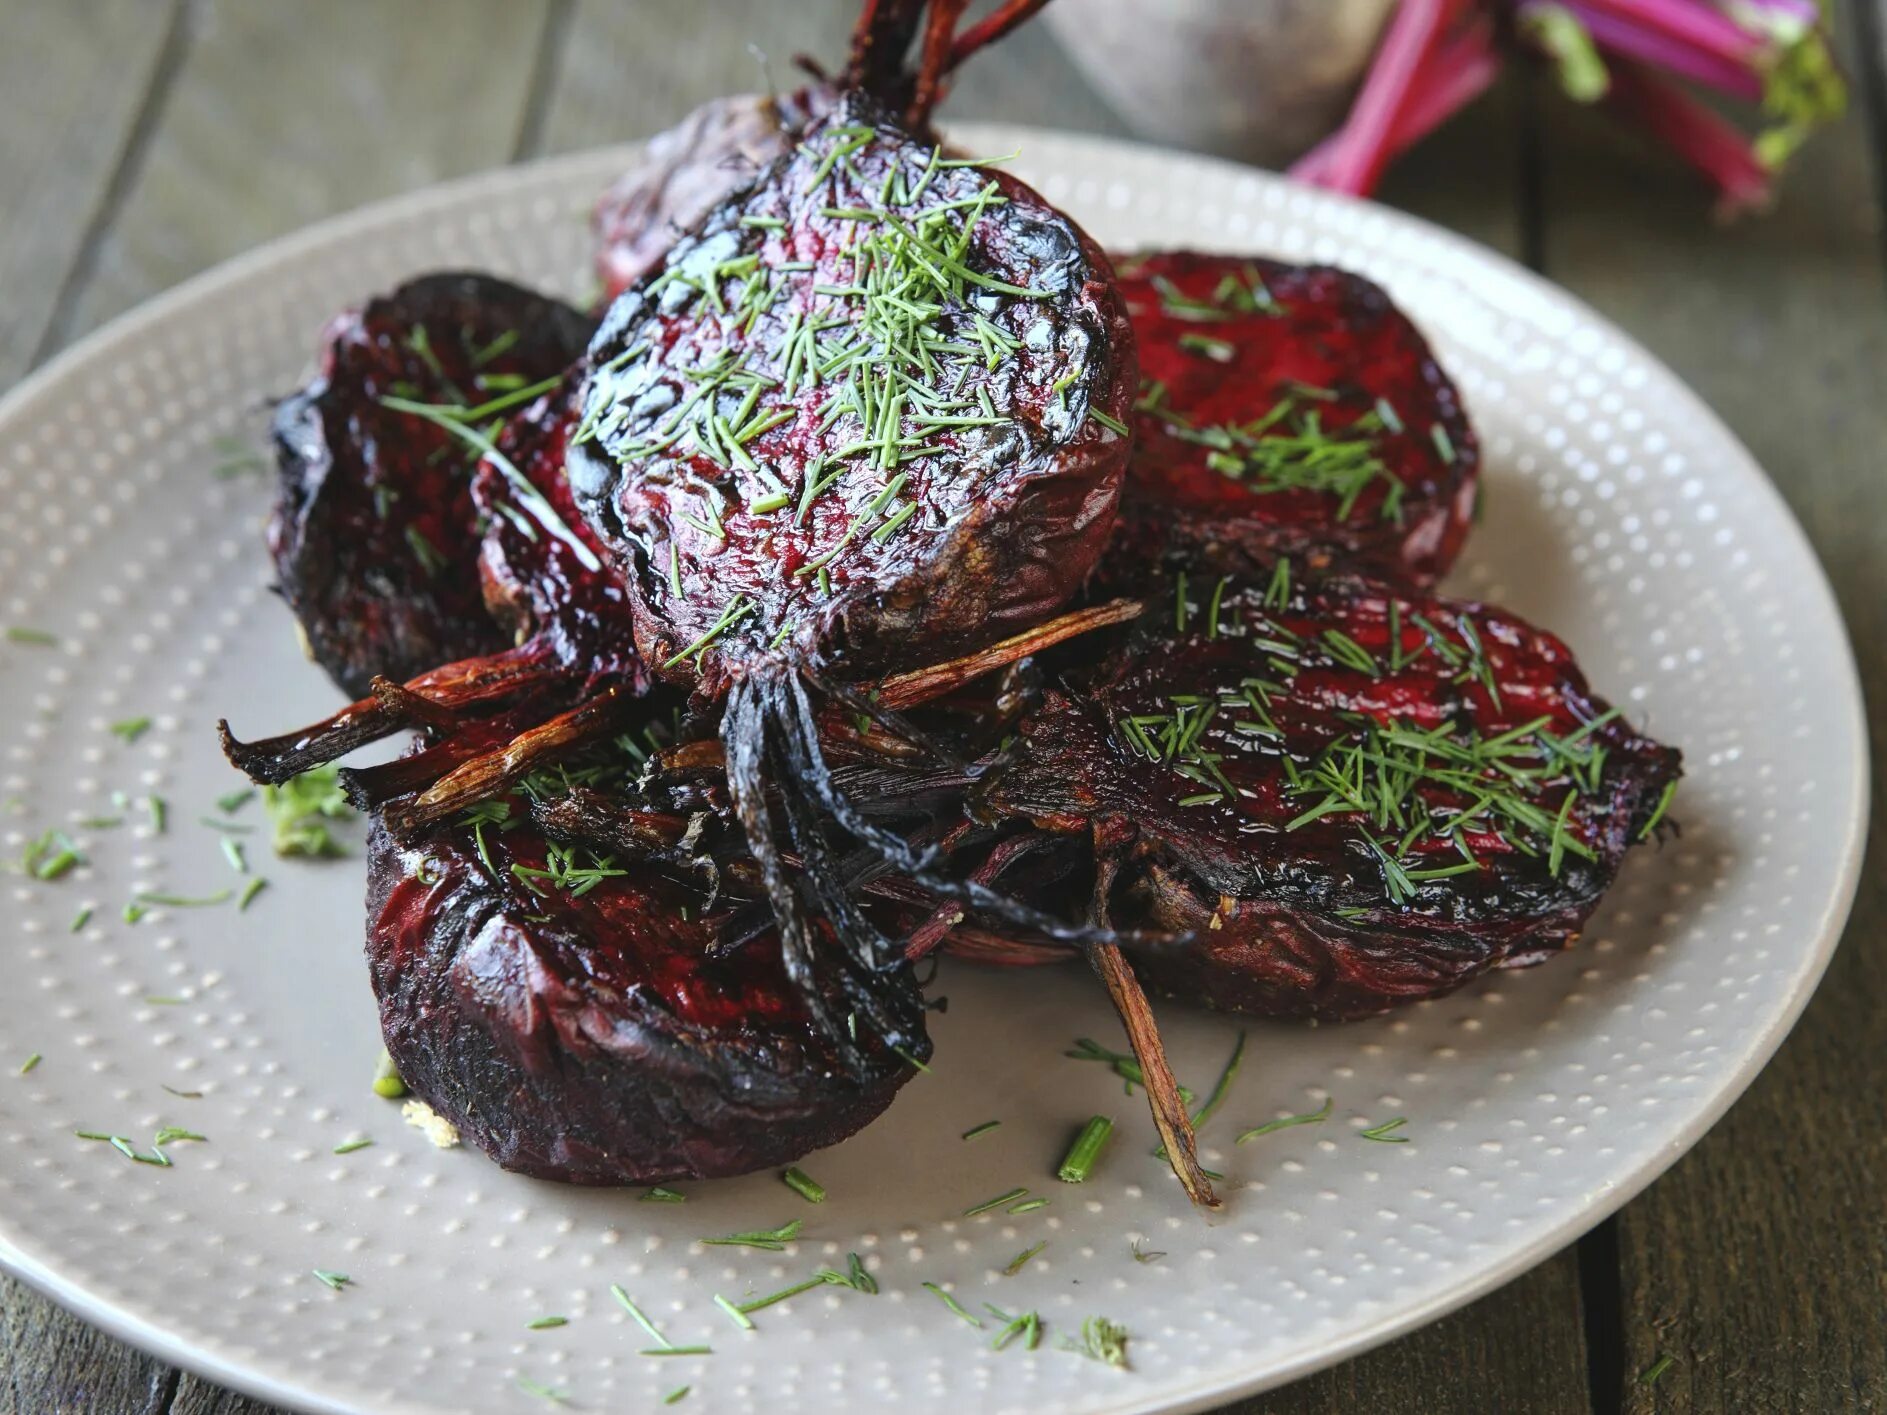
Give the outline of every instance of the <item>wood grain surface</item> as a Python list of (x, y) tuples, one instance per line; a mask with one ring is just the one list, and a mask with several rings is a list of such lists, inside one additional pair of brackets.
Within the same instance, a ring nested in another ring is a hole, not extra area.
[[(100, 322), (256, 242), (367, 201), (495, 164), (648, 134), (706, 97), (787, 81), (795, 54), (839, 58), (853, 0), (0, 0), (0, 389)], [(1346, 1365), (1233, 1408), (1251, 1415), (1334, 1415), (1338, 1412), (1814, 1412), (1887, 1410), (1887, 964), (1876, 940), (1887, 920), (1887, 871), (1876, 844), (1848, 938), (1804, 1020), (1747, 1097), (1668, 1175), (1590, 1237), (1479, 1303)], [(1887, 123), (1881, 81), (1885, 0), (1853, 0), (1840, 16), (1858, 98), (1849, 121), (1808, 150), (1769, 217), (1724, 228), (1708, 221), (1704, 195), (1673, 165), (1516, 76), (1395, 170), (1381, 197), (1529, 262), (1635, 334), (1719, 409), (1780, 484), (1826, 564), (1851, 627), (1878, 732), (1887, 719), (1887, 312), (1878, 167)], [(0, 1415), (266, 1415), (266, 1407), (177, 1372), (86, 1326), (20, 1286), (0, 1278)], [(1108, 133), (1127, 131), (1039, 26), (1026, 28), (968, 68), (955, 107), (979, 116)]]

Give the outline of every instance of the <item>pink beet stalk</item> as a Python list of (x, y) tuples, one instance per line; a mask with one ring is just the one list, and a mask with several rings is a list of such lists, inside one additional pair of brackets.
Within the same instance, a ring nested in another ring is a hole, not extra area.
[(1366, 194), (1374, 188), (1389, 160), (1388, 141), (1417, 75), (1448, 24), (1464, 10), (1464, 0), (1401, 0), (1350, 114), (1323, 163), (1320, 181), (1325, 187), (1357, 195)]
[(1595, 4), (1570, 3), (1563, 7), (1584, 25), (1600, 49), (1648, 64), (1747, 101), (1760, 101), (1763, 91), (1762, 77), (1749, 61), (1761, 56), (1759, 47), (1749, 45), (1747, 58), (1731, 58), (1716, 47), (1706, 48), (1675, 37), (1664, 30), (1647, 27), (1607, 12), (1605, 7)]
[(1766, 206), (1771, 198), (1771, 171), (1756, 155), (1749, 140), (1739, 130), (1652, 71), (1627, 61), (1613, 65), (1612, 83), (1604, 102), (1615, 112), (1658, 138), (1711, 181), (1719, 193), (1718, 212), (1725, 217)]
[[(1394, 160), (1490, 87), (1504, 62), (1495, 44), (1492, 17), (1478, 16), (1451, 34), (1431, 51), (1418, 71), (1383, 142), (1386, 159)], [(1324, 184), (1328, 166), (1342, 134), (1336, 134), (1319, 144), (1290, 167), (1290, 174), (1302, 180)]]

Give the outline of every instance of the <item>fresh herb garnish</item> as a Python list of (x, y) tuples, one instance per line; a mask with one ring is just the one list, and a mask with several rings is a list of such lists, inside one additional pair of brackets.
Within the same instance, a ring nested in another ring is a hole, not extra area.
[(954, 1296), (935, 1283), (926, 1281), (920, 1285), (937, 1296), (949, 1310), (971, 1326), (981, 1328), (983, 1324), (980, 1319), (963, 1307)]
[(827, 1196), (825, 1189), (803, 1171), (795, 1167), (789, 1167), (782, 1173), (781, 1178), (786, 1185), (811, 1203), (818, 1204), (824, 1202)]
[(975, 1216), (1007, 1205), (1025, 1198), (1029, 1192), (1026, 1187), (1018, 1187), (991, 1199), (972, 1206), (964, 1210), (964, 1216)]
[(1409, 1137), (1393, 1134), (1406, 1123), (1406, 1117), (1397, 1117), (1359, 1131), (1359, 1137), (1368, 1140), (1387, 1143), (1407, 1143)]
[(339, 782), (339, 768), (332, 763), (304, 772), (279, 786), (264, 786), (263, 803), (273, 828), (272, 847), (281, 857), (332, 858), (346, 854), (326, 823), (350, 818), (355, 814)]
[(1236, 1143), (1241, 1145), (1260, 1137), (1283, 1129), (1301, 1125), (1323, 1123), (1329, 1119), (1333, 1108), (1333, 1097), (1326, 1097), (1325, 1101), (1317, 1111), (1278, 1118), (1245, 1131), (1236, 1138)]
[(154, 720), (148, 716), (141, 716), (114, 722), (109, 725), (109, 731), (127, 743), (134, 743), (150, 729)]
[(1016, 1254), (1002, 1270), (1004, 1276), (1013, 1276), (1017, 1274), (1047, 1246), (1047, 1239), (1040, 1240), (1030, 1247)]
[(388, 1050), (383, 1046), (376, 1062), (371, 1084), (373, 1092), (382, 1098), (397, 1099), (407, 1095), (407, 1087), (398, 1072)]
[(1129, 1369), (1127, 1350), (1129, 1334), (1125, 1328), (1103, 1317), (1093, 1316), (1083, 1322), (1080, 1339), (1065, 1338), (1062, 1347), (1118, 1369)]
[(1090, 1118), (1077, 1135), (1057, 1170), (1057, 1178), (1063, 1183), (1081, 1183), (1088, 1179), (1113, 1129), (1113, 1123), (1110, 1117), (1097, 1115)]
[(743, 1246), (769, 1251), (784, 1251), (785, 1245), (797, 1238), (803, 1225), (803, 1220), (793, 1219), (775, 1229), (751, 1231), (713, 1238), (703, 1238), (696, 1241), (709, 1246)]
[(1034, 1311), (1013, 1315), (989, 1303), (984, 1303), (985, 1307), (996, 1319), (1004, 1324), (990, 1343), (991, 1349), (1000, 1351), (1019, 1339), (1027, 1350), (1035, 1350), (1040, 1343), (1042, 1326), (1040, 1315)]
[(346, 1274), (334, 1271), (318, 1269), (310, 1270), (315, 1278), (334, 1291), (339, 1291), (352, 1282), (352, 1278)]

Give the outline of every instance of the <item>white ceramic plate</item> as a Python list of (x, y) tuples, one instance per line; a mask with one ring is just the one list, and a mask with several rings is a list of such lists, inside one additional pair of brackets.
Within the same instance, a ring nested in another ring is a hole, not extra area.
[[(1420, 1324), (1521, 1272), (1621, 1205), (1695, 1141), (1772, 1054), (1824, 968), (1856, 884), (1867, 771), (1858, 690), (1836, 608), (1800, 531), (1749, 455), (1671, 374), (1590, 311), (1504, 261), (1424, 224), (1228, 165), (1048, 132), (964, 132), (978, 150), (1023, 152), (1018, 168), (1110, 245), (1191, 244), (1342, 263), (1379, 278), (1431, 334), (1463, 387), (1488, 451), (1487, 513), (1455, 582), (1562, 631), (1603, 691), (1687, 755), (1681, 841), (1638, 853), (1576, 952), (1388, 1019), (1341, 1027), (1253, 1026), (1241, 1079), (1203, 1144), (1231, 1194), (1223, 1218), (1201, 1220), (1154, 1158), (1144, 1108), (1101, 1068), (1061, 1057), (1074, 1037), (1119, 1038), (1099, 990), (1078, 970), (1020, 975), (949, 970), (935, 1065), (864, 1135), (804, 1163), (832, 1195), (811, 1208), (771, 1176), (688, 1187), (683, 1205), (550, 1186), (506, 1175), (469, 1150), (434, 1151), (366, 1083), (378, 1040), (363, 966), (360, 862), (284, 864), (247, 840), (272, 886), (248, 908), (159, 909), (133, 927), (118, 912), (136, 887), (203, 893), (235, 882), (201, 816), (236, 784), (211, 734), (220, 713), (252, 735), (320, 716), (336, 701), (266, 587), (264, 476), (217, 479), (218, 438), (253, 434), (263, 402), (295, 384), (330, 313), (415, 271), (479, 266), (573, 293), (587, 284), (584, 209), (628, 150), (496, 173), (335, 220), (193, 281), (64, 356), (0, 404), (0, 621), (54, 632), (57, 648), (0, 642), (6, 852), (53, 824), (80, 836), (91, 863), (52, 884), (11, 879), (0, 950), (0, 1262), (89, 1318), (169, 1358), (278, 1403), (324, 1412), (530, 1410), (522, 1379), (563, 1391), (576, 1410), (639, 1410), (686, 1383), (686, 1410), (951, 1411), (1132, 1411), (1198, 1408), (1303, 1374)], [(825, 1288), (761, 1313), (753, 1333), (734, 1329), (710, 1300), (782, 1287), (855, 1249), (875, 1267), (882, 1296)], [(946, 1284), (968, 1308), (1039, 1309), (1051, 1329), (1041, 1349), (996, 1351), (919, 1284)], [(1182, 1078), (1210, 1085), (1238, 1027), (1169, 1007), (1167, 1033)], [(1096, 1111), (1123, 1123), (1098, 1177), (1079, 1189), (1051, 1177), (1073, 1127)], [(1091, 1312), (1127, 1325), (1134, 1370), (1123, 1374), (1055, 1348)], [(83, 1127), (148, 1138), (162, 1124), (203, 1132), (161, 1170), (73, 1137)], [(655, 1359), (607, 1290), (618, 1282), (679, 1342), (712, 1342), (712, 1357)], [(168, 798), (170, 828), (85, 829), (117, 790)], [(784, 1254), (696, 1246), (691, 1239), (800, 1218), (806, 1235)], [(1234, 1147), (1233, 1134), (1328, 1098), (1333, 1118)], [(961, 1217), (968, 1206), (1019, 1185), (1054, 1201), (1023, 1216)], [(1371, 1143), (1359, 1130), (1400, 1115), (1407, 1144)], [(143, 714), (156, 725), (128, 745), (108, 725)], [(1018, 1276), (1000, 1270), (1038, 1239), (1048, 1245)], [(309, 1276), (315, 1267), (353, 1276), (338, 1293)], [(967, 1144), (959, 1133), (991, 1118), (1003, 1127)]]

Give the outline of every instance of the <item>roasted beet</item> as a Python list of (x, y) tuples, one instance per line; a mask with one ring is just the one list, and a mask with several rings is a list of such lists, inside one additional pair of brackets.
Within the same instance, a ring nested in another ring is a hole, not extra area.
[(1411, 584), (1430, 585), (1452, 565), (1469, 528), (1478, 478), (1479, 448), (1457, 392), (1419, 333), (1378, 286), (1350, 272), (1242, 257), (1164, 251), (1122, 261), (1119, 281), (1132, 315), (1144, 380), (1135, 418), (1136, 444), (1123, 497), (1120, 563), (1105, 568), (1102, 577), (1132, 588), (1135, 574), (1170, 546), (1246, 560), (1289, 555), (1305, 566), (1358, 565)]
[(611, 309), (589, 352), (584, 427), (573, 440), (569, 474), (590, 525), (617, 551), (631, 588), (644, 658), (673, 678), (720, 696), (748, 664), (781, 654), (818, 658), (850, 676), (912, 666), (1034, 625), (1063, 604), (1097, 557), (1110, 523), (1128, 441), (1103, 421), (1125, 419), (1134, 379), (1131, 338), (1104, 259), (1070, 221), (1014, 180), (950, 160), (891, 128), (866, 104), (851, 100), (789, 157), (673, 249), (662, 272), (626, 293)]
[(528, 386), (560, 373), (582, 352), (590, 323), (568, 306), (489, 276), (466, 274), (424, 276), (337, 318), (324, 334), (318, 377), (277, 407), (273, 434), (281, 480), (269, 535), (281, 591), (298, 618), (313, 657), (350, 696), (364, 696), (377, 673), (403, 680), (438, 665), (500, 648), (506, 640), (482, 608), (475, 563), (480, 528), (469, 488), (476, 454), (439, 425), (388, 408), (383, 397), (475, 410), (474, 426), (502, 415)]
[(1180, 588), (1158, 619), (1107, 660), (1085, 690), (1055, 694), (1023, 730), (1016, 759), (983, 787), (976, 809), (983, 819), (1025, 819), (1047, 830), (1091, 832), (1118, 843), (1123, 872), (1112, 906), (1121, 920), (1192, 935), (1185, 947), (1144, 950), (1135, 963), (1149, 984), (1209, 1005), (1253, 1013), (1347, 1017), (1450, 991), (1488, 968), (1534, 962), (1571, 942), (1633, 845), (1660, 822), (1679, 775), (1679, 754), (1639, 734), (1591, 691), (1563, 643), (1509, 614), (1483, 605), (1408, 594), (1346, 577), (1293, 586), (1281, 570), (1267, 587), (1198, 577)]
[[(709, 911), (700, 887), (642, 865), (616, 866), (611, 857), (553, 845), (529, 825), (439, 828), (404, 846), (377, 823), (370, 842), (368, 959), (387, 1047), (408, 1086), (503, 1167), (538, 1177), (587, 1184), (622, 1184), (734, 1175), (783, 1164), (853, 1133), (880, 1113), (912, 1071), (909, 1062), (868, 1037), (860, 1042), (864, 1063), (843, 1066), (783, 975), (777, 943), (764, 936), (723, 957), (713, 953), (726, 910)], [(930, 1053), (921, 1035), (909, 1055), (921, 1061)], [(907, 968), (899, 981), (916, 1002), (916, 985)]]
[[(1047, 0), (1009, 0), (962, 34), (954, 33), (964, 5), (920, 0), (867, 0), (854, 31), (849, 64), (830, 80), (815, 70), (810, 82), (784, 94), (729, 96), (708, 101), (647, 143), (640, 161), (604, 193), (593, 212), (597, 270), (604, 305), (658, 266), (676, 240), (765, 167), (788, 152), (801, 135), (852, 90), (866, 94), (902, 117), (911, 130), (927, 134), (929, 114), (949, 73), (979, 49), (1001, 37), (1041, 8)], [(921, 28), (925, 36), (922, 60), (915, 72), (906, 68), (905, 55)]]
[(786, 157), (709, 217), (611, 308), (588, 353), (583, 425), (572, 438), (568, 469), (579, 507), (623, 568), (644, 660), (709, 703), (731, 693), (722, 726), (730, 782), (757, 860), (767, 872), (795, 979), (807, 978), (799, 892), (778, 867), (765, 783), (775, 781), (815, 899), (861, 965), (877, 967), (898, 957), (885, 940), (850, 929), (815, 838), (825, 829), (813, 802), (852, 828), (823, 764), (802, 674), (825, 687), (919, 665), (1038, 625), (1079, 587), (1107, 536), (1127, 453), (1124, 421), (1135, 380), (1131, 335), (1105, 259), (1077, 227), (1026, 187), (905, 136), (866, 99), (849, 96)]

